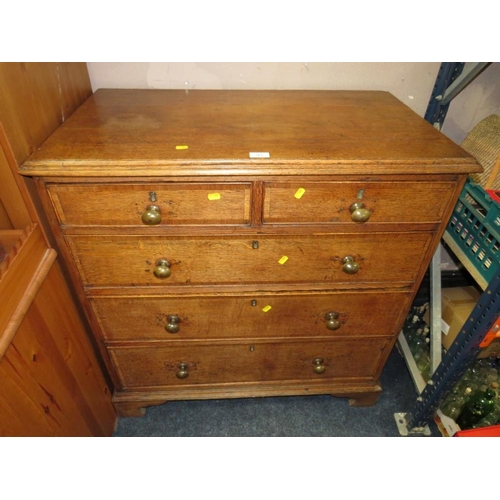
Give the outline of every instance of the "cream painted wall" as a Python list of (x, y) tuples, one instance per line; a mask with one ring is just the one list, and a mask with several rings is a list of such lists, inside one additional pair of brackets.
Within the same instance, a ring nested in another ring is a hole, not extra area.
[[(189, 62), (163, 63), (159, 62), (145, 63), (89, 63), (88, 67), (93, 89), (103, 88), (242, 89), (320, 89), (385, 90), (393, 94), (422, 117), (425, 113), (439, 68), (440, 62), (386, 63), (303, 63), (299, 62), (273, 63), (201, 63)], [(458, 144), (479, 120), (493, 113), (500, 113), (500, 63), (493, 63), (459, 95), (452, 101), (442, 132)]]
[(216, 89), (305, 89), (382, 90), (390, 92), (422, 116), (425, 112), (439, 67), (439, 63), (300, 63), (267, 63), (209, 63), (181, 62), (171, 63), (96, 63), (88, 62), (88, 67), (93, 89), (103, 88)]
[(497, 62), (490, 65), (458, 95), (454, 98), (450, 105), (442, 130), (443, 133), (459, 144), (461, 143), (469, 131), (481, 120), (492, 114), (500, 114), (500, 63)]

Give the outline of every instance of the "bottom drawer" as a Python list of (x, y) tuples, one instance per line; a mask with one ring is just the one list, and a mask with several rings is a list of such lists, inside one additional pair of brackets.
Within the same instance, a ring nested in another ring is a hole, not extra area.
[(137, 347), (124, 346), (109, 348), (109, 352), (117, 370), (124, 389), (155, 388), (178, 385), (183, 386), (203, 384), (222, 384), (266, 381), (351, 378), (373, 379), (379, 376), (382, 361), (385, 361), (390, 338), (361, 338), (359, 339), (338, 339), (326, 341), (292, 342), (252, 342), (228, 344), (212, 344), (166, 347), (160, 343)]

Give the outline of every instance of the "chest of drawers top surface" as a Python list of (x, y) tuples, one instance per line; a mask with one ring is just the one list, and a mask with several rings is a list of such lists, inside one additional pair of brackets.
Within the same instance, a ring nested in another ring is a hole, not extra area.
[[(310, 174), (459, 173), (469, 173), (480, 168), (472, 157), (389, 93), (370, 91), (258, 91), (232, 90), (132, 90), (102, 89), (95, 92), (31, 157), (21, 168), (22, 174), (48, 176), (101, 176), (210, 175), (225, 174), (249, 175)], [(269, 153), (269, 158), (249, 158), (250, 152)]]

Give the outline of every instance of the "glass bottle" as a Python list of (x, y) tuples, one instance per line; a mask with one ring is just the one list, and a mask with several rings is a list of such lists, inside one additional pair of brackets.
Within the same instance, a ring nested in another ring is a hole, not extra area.
[(479, 363), (473, 368), (473, 376), (477, 382), (481, 384), (485, 384), (488, 386), (493, 383), (498, 381), (498, 374), (497, 370), (490, 365)]
[(408, 324), (404, 330), (404, 332), (405, 336), (408, 343), (411, 343), (416, 333), (419, 328), (419, 319), (417, 315), (413, 315), (413, 316), (409, 325)]
[(494, 403), (494, 408), (493, 412), (496, 416), (500, 424), (500, 396), (497, 395), (497, 399), (496, 397)]
[(491, 412), (480, 420), (474, 425), (473, 424), (472, 428), (478, 428), (496, 425), (499, 423), (499, 419), (495, 413)]
[(470, 428), (494, 410), (494, 404), (495, 393), (491, 388), (487, 388), (486, 391), (477, 391), (464, 406), (456, 421), (461, 429), (468, 429)]
[(422, 351), (418, 357), (418, 359), (415, 359), (417, 367), (425, 380), (429, 379), (430, 375), (430, 356), (429, 349), (428, 345), (430, 341), (429, 339), (425, 339), (425, 347), (422, 347)]
[[(484, 382), (481, 377), (478, 371), (478, 367), (473, 366), (468, 369), (456, 385), (456, 390), (455, 392), (459, 393), (464, 391), (466, 387), (470, 387), (472, 389), (473, 393), (480, 389)], [(484, 391), (486, 388), (484, 386)]]
[(424, 326), (423, 330), (423, 334), (424, 338), (429, 338), (430, 341), (430, 328), (428, 326)]
[(441, 408), (442, 413), (455, 420), (456, 420), (460, 413), (463, 407), (469, 399), (472, 393), (472, 389), (469, 387), (467, 387), (463, 394), (458, 394), (452, 395), (446, 399)]
[(499, 383), (496, 381), (494, 381), (490, 383), (490, 389), (492, 389), (495, 393), (495, 403), (499, 396)]
[(423, 331), (420, 327), (408, 341), (408, 345), (413, 355), (415, 356), (415, 352), (417, 352), (421, 347), (425, 347), (425, 339), (422, 335)]

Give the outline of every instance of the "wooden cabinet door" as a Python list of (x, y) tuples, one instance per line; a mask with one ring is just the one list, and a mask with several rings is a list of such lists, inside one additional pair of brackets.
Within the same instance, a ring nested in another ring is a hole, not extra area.
[(111, 401), (112, 389), (105, 375), (105, 371), (89, 339), (89, 332), (56, 259), (57, 253), (50, 245), (49, 231), (43, 232), (44, 217), (36, 197), (31, 197), (31, 179), (22, 180), (17, 171), (19, 166), (92, 92), (85, 63), (21, 63), (0, 63), (0, 207), (0, 381), (0, 436), (111, 436), (116, 422), (116, 414)]

